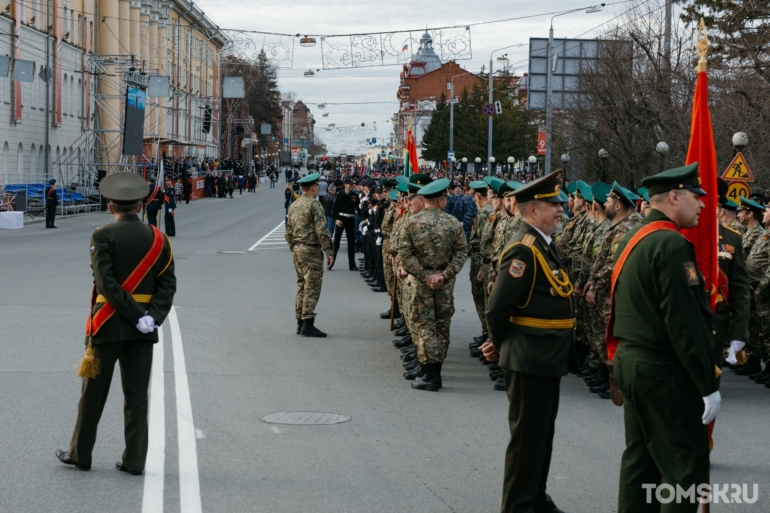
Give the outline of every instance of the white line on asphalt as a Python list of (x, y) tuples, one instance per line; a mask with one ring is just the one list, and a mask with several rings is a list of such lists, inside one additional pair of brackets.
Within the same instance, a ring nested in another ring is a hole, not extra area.
[(164, 344), (162, 326), (158, 331), (159, 340), (154, 350), (151, 372), (151, 389), (149, 411), (148, 442), (148, 451), (145, 469), (144, 486), (142, 508), (142, 513), (162, 513), (164, 501), (164, 469), (165, 447), (165, 414), (164, 391)]
[(248, 251), (252, 251), (253, 250), (262, 243), (265, 239), (284, 226), (284, 222), (281, 222), (279, 225), (266, 235), (264, 236), (248, 249)]
[(176, 397), (179, 453), (179, 476), (181, 513), (198, 513), (202, 511), (198, 470), (196, 435), (193, 420), (191, 403), (180, 327), (175, 308), (172, 307), (169, 314), (174, 362), (175, 386), (175, 393)]

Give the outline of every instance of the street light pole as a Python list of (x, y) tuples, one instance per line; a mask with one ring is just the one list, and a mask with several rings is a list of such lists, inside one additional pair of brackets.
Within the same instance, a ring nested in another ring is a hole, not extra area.
[[(454, 102), (454, 94), (453, 77), (450, 83), (450, 122), (449, 145), (449, 152), (452, 153), (453, 151), (453, 144), (454, 122), (453, 110)], [(454, 158), (449, 158), (450, 175), (451, 175), (453, 181), (454, 171)]]
[(551, 167), (552, 145), (552, 115), (553, 111), (552, 90), (552, 79), (553, 69), (556, 63), (553, 58), (553, 38), (554, 34), (553, 27), (553, 21), (555, 17), (561, 16), (583, 10), (587, 13), (600, 12), (606, 4), (602, 3), (601, 5), (597, 5), (569, 10), (555, 15), (551, 19), (547, 49), (547, 78), (546, 101), (546, 151), (544, 169), (545, 175), (550, 174)]
[(600, 173), (600, 181), (606, 183), (606, 173), (605, 169), (606, 161), (609, 155), (608, 151), (603, 148), (599, 150), (598, 155), (600, 159), (601, 163)]

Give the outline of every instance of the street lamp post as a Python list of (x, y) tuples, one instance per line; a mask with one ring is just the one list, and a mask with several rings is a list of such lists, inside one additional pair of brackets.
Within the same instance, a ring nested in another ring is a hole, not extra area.
[(544, 169), (546, 174), (550, 173), (552, 134), (552, 115), (553, 111), (552, 92), (552, 75), (555, 62), (552, 55), (553, 49), (553, 38), (554, 34), (553, 29), (553, 22), (554, 18), (560, 16), (584, 10), (587, 14), (601, 11), (605, 4), (586, 7), (583, 7), (562, 12), (555, 15), (551, 18), (549, 33), (549, 40), (547, 48), (547, 74), (546, 107), (546, 152)]
[(608, 151), (603, 148), (599, 150), (598, 155), (600, 159), (601, 164), (600, 173), (600, 181), (606, 183), (606, 173), (605, 169), (606, 161), (609, 155)]
[(477, 157), (474, 159), (475, 165), (475, 170), (474, 168), (475, 173), (478, 173), (480, 170), (481, 157)]
[(492, 169), (494, 166), (495, 162), (495, 158), (492, 156), (490, 156), (488, 160), (488, 167), (489, 165), (488, 174), (490, 176), (492, 176)]
[(741, 152), (745, 146), (747, 146), (749, 141), (746, 133), (742, 132), (738, 132), (733, 135), (732, 139), (732, 143), (734, 147), (736, 156), (737, 152)]
[[(449, 144), (449, 152), (453, 152), (453, 142), (454, 126), (453, 105), (458, 102), (455, 98), (453, 81), (456, 77), (467, 75), (472, 73), (465, 73), (453, 76), (450, 81), (450, 121)], [(450, 173), (453, 177), (454, 167), (454, 160), (450, 159)]]
[(571, 158), (569, 154), (565, 153), (561, 155), (560, 160), (561, 160), (564, 171), (563, 175), (562, 176), (562, 180), (563, 184), (566, 184), (567, 180), (566, 173), (567, 175), (567, 166), (571, 160)]
[(468, 160), (467, 157), (463, 157), (462, 159), (463, 169), (463, 174), (466, 175), (467, 173), (467, 164)]
[(534, 171), (535, 165), (537, 162), (537, 158), (533, 155), (528, 158), (529, 168), (530, 181), (533, 179), (534, 175)]
[(661, 159), (660, 158), (661, 171), (665, 170), (668, 166), (667, 165), (667, 155), (670, 149), (669, 145), (666, 142), (662, 141), (656, 145), (656, 152), (660, 155)]
[[(494, 50), (490, 53), (489, 68), (489, 91), (488, 102), (493, 105), (493, 54), (506, 49), (524, 46), (526, 43), (519, 44), (508, 46)], [(492, 157), (492, 146), (493, 124), (493, 116), (488, 116), (488, 151), (487, 156)]]
[(513, 165), (515, 161), (514, 157), (510, 156), (507, 159), (508, 167), (507, 171), (509, 175), (510, 175), (512, 171)]

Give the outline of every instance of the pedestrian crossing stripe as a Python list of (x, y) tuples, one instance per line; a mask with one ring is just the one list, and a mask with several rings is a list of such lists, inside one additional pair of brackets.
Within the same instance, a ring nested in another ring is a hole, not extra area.
[(722, 175), (721, 178), (727, 181), (734, 182), (754, 182), (754, 177), (742, 153), (739, 151)]

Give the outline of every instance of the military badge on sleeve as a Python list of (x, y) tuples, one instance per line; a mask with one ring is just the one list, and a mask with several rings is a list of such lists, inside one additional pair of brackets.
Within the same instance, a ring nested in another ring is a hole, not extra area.
[(688, 285), (692, 286), (700, 284), (699, 279), (697, 268), (693, 262), (685, 262), (684, 267)]
[(519, 278), (523, 275), (526, 268), (526, 263), (518, 259), (514, 259), (511, 263), (509, 270), (509, 274), (514, 278)]

